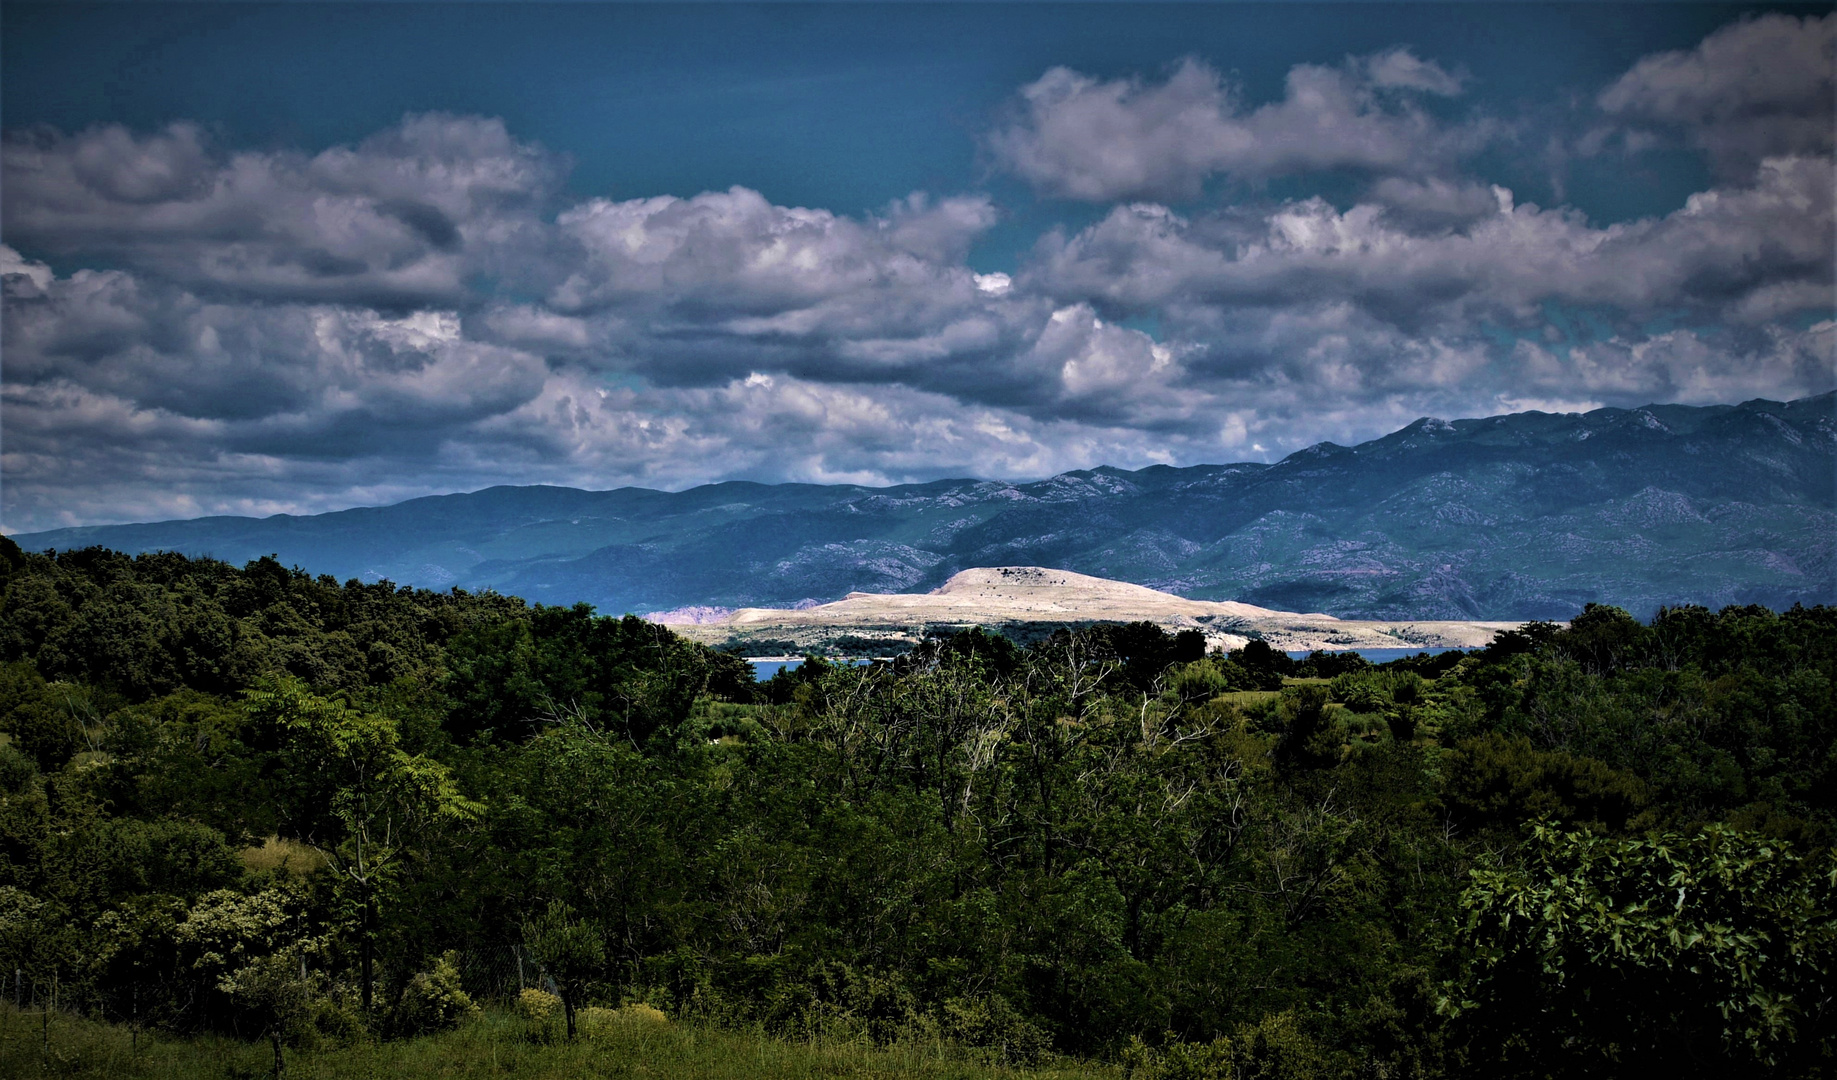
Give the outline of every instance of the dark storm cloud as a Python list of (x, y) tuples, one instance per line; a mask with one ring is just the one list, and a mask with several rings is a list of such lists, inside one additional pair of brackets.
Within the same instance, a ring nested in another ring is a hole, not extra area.
[(99, 256), (192, 288), (255, 299), (347, 302), (381, 307), (463, 302), (468, 275), (517, 265), (526, 244), (540, 244), (538, 210), (565, 173), (560, 159), (511, 138), (500, 120), (422, 114), (353, 147), (336, 147), (312, 156), (287, 152), (220, 152), (197, 126), (183, 123), (143, 136), (109, 125), (68, 135), (46, 129), (10, 134), (4, 146), (4, 232), (12, 246), (67, 257)]
[[(1830, 153), (1837, 130), (1837, 86), (1837, 14), (1818, 18), (1771, 15), (1739, 22), (1711, 34), (1695, 49), (1658, 54), (1644, 59), (1600, 94), (1599, 105), (1606, 114), (1629, 125), (1634, 147), (1650, 140), (1654, 129), (1663, 134), (1682, 133), (1689, 142), (1706, 150), (1724, 175), (1742, 174), (1769, 156)], [(1600, 129), (1597, 142), (1613, 130)]]

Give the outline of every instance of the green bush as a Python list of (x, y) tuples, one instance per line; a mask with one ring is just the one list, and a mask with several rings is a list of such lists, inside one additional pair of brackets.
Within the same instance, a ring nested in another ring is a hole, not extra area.
[(525, 988), (520, 992), (516, 1001), (516, 1011), (523, 1024), (523, 1035), (527, 1041), (540, 1044), (554, 1043), (564, 1032), (561, 1014), (561, 1000), (558, 996), (539, 989)]
[(478, 1013), (477, 1007), (463, 989), (456, 961), (457, 953), (449, 952), (437, 958), (428, 970), (416, 973), (408, 981), (391, 1017), (391, 1031), (401, 1035), (425, 1035), (452, 1029)]
[(1150, 1048), (1137, 1037), (1124, 1049), (1123, 1060), (1128, 1080), (1325, 1080), (1349, 1073), (1328, 1051), (1299, 1027), (1293, 1012), (1267, 1014), (1256, 1023), (1238, 1026), (1232, 1034), (1207, 1043), (1173, 1041), (1160, 1048)]
[(1590, 836), (1539, 825), (1519, 860), (1484, 859), (1462, 897), (1470, 962), (1466, 980), (1453, 986), (1444, 1010), (1459, 1018), (1475, 1051), (1511, 1076), (1610, 1075), (1637, 1060), (1644, 1075), (1690, 1076), (1760, 1075), (1807, 1076), (1837, 1053), (1833, 999), (1837, 979), (1837, 856), (1828, 849), (1808, 857), (1784, 842), (1722, 826), (1635, 839)]
[(1331, 699), (1344, 704), (1352, 711), (1370, 713), (1381, 712), (1391, 704), (1391, 697), (1382, 684), (1383, 675), (1376, 673), (1360, 673), (1342, 674), (1334, 677), (1329, 685)]
[(39, 772), (36, 761), (9, 742), (0, 744), (0, 790), (10, 794), (20, 794)]
[(1000, 1060), (1009, 1064), (1024, 1066), (1037, 1064), (1052, 1050), (1052, 1040), (1047, 1032), (1029, 1020), (1000, 995), (990, 995), (977, 998), (951, 998), (944, 1003), (942, 1029), (946, 1036), (971, 1046), (986, 1048)]

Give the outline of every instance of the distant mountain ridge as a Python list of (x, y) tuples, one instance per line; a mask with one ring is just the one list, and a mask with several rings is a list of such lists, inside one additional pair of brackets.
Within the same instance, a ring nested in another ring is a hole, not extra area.
[(547, 603), (589, 602), (610, 613), (692, 607), (781, 607), (858, 592), (922, 592), (968, 567), (1047, 565), (1187, 596), (1368, 619), (1566, 619), (1588, 601), (1615, 603), (1645, 618), (1661, 603), (1837, 603), (1837, 396), (1829, 393), (1796, 401), (1595, 410), (1584, 414), (1521, 413), (1452, 422), (1428, 418), (1353, 448), (1322, 442), (1277, 462), (1077, 471), (1026, 484), (955, 479), (891, 487), (725, 482), (672, 493), (639, 488), (593, 491), (554, 487), (503, 487), (309, 516), (233, 517), (53, 530), (14, 537), (26, 549), (104, 546), (133, 552), (165, 549), (241, 562), (269, 553), (314, 572), (431, 587), (492, 588)]

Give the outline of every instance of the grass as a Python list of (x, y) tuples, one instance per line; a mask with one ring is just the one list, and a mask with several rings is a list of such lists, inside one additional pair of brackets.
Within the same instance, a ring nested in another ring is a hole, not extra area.
[(1215, 700), (1225, 701), (1235, 705), (1241, 709), (1246, 709), (1263, 702), (1280, 696), (1279, 691), (1248, 690), (1250, 691), (1230, 691), (1218, 694)]
[(259, 846), (241, 849), (240, 856), (246, 868), (255, 873), (282, 871), (302, 881), (328, 862), (323, 853), (303, 843), (270, 836)]
[[(618, 1024), (587, 1040), (549, 1045), (528, 1043), (521, 1019), (503, 1012), (490, 1011), (455, 1032), (418, 1039), (286, 1052), (287, 1080), (462, 1078), (515, 1076), (521, 1080), (570, 1080), (592, 1078), (679, 1080), (1011, 1080), (1118, 1080), (1115, 1068), (1087, 1063), (1057, 1062), (1026, 1070), (984, 1063), (949, 1045), (898, 1045), (885, 1049), (844, 1042), (788, 1042), (748, 1033), (677, 1024)], [(15, 1080), (41, 1076), (118, 1080), (252, 1080), (273, 1075), (270, 1046), (221, 1037), (177, 1038), (141, 1033), (137, 1047), (129, 1029), (53, 1012), (46, 1026), (41, 1012), (0, 1004), (0, 1076)]]

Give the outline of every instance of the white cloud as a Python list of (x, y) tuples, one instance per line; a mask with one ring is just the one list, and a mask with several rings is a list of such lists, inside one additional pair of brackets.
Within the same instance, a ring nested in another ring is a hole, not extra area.
[(1188, 219), (1155, 204), (1120, 207), (1076, 236), (1048, 240), (1025, 282), (1031, 289), (1063, 296), (1083, 296), (1125, 308), (1300, 307), (1346, 302), (1406, 328), (1446, 320), (1534, 318), (1544, 301), (1613, 306), (1637, 313), (1684, 305), (1718, 318), (1764, 291), (1775, 305), (1796, 298), (1829, 301), (1833, 255), (1833, 169), (1829, 159), (1789, 158), (1765, 162), (1751, 185), (1700, 192), (1672, 215), (1597, 228), (1575, 211), (1518, 203), (1498, 188), (1493, 211), (1454, 229), (1420, 233), (1395, 222), (1380, 203), (1361, 203), (1341, 211), (1320, 197), (1278, 204), (1253, 222), (1243, 214)]
[(1333, 68), (1302, 64), (1289, 70), (1283, 100), (1248, 109), (1218, 71), (1198, 60), (1186, 59), (1159, 85), (1136, 79), (1101, 80), (1064, 68), (1055, 68), (1021, 90), (1021, 115), (989, 136), (988, 146), (999, 165), (1050, 194), (1097, 201), (1137, 198), (1177, 201), (1196, 197), (1207, 179), (1218, 174), (1250, 179), (1349, 167), (1375, 174), (1420, 176), (1445, 167), (1485, 143), (1491, 129), (1479, 123), (1451, 127), (1436, 122), (1412, 100), (1412, 93), (1459, 94), (1462, 79), (1400, 47)]
[(1693, 404), (1727, 403), (1756, 397), (1789, 398), (1831, 388), (1837, 351), (1837, 334), (1828, 320), (1798, 332), (1773, 326), (1743, 347), (1691, 330), (1674, 330), (1639, 339), (1611, 338), (1565, 348), (1550, 348), (1528, 341), (1519, 341), (1514, 357), (1518, 386), (1548, 394), (1588, 394), (1621, 403), (1659, 401)]
[(1409, 48), (1400, 46), (1386, 50), (1365, 59), (1363, 66), (1372, 84), (1379, 88), (1415, 90), (1442, 96), (1454, 96), (1460, 94), (1467, 79), (1465, 73), (1450, 72), (1433, 62), (1416, 57)]
[[(1131, 427), (1166, 389), (1167, 354), (1140, 332), (1103, 324), (1086, 309), (1013, 327), (1018, 355), (1004, 355), (991, 381), (1008, 386), (1009, 404), (978, 404), (976, 385), (945, 393), (910, 385), (746, 370), (697, 385), (658, 385), (579, 360), (547, 361), (529, 349), (555, 344), (567, 355), (605, 329), (604, 316), (576, 317), (526, 305), (494, 306), (475, 321), (435, 307), (393, 315), (347, 304), (226, 304), (125, 271), (78, 271), (64, 278), (8, 249), (0, 249), (6, 288), (6, 381), (0, 407), (7, 495), (4, 526), (14, 531), (87, 521), (209, 513), (303, 510), (502, 482), (684, 485), (721, 478), (902, 480), (946, 474), (1035, 474), (1112, 462), (1143, 464), (1167, 459), (1166, 440)], [(1058, 388), (1042, 396), (1019, 391), (1042, 377)]]
[[(1457, 95), (1467, 79), (1397, 48), (1330, 68), (1295, 66), (1283, 100), (1252, 109), (1215, 71), (1190, 60), (1159, 83), (1097, 80), (1060, 68), (1023, 90), (1024, 112), (990, 144), (1009, 166), (1047, 190), (1084, 198), (1191, 194), (1215, 174), (1250, 179), (1335, 167), (1365, 172), (1355, 198), (1268, 198), (1182, 213), (1155, 201), (1116, 206), (1088, 228), (1048, 234), (1015, 268), (977, 271), (970, 256), (1002, 216), (987, 195), (910, 195), (862, 216), (778, 204), (743, 186), (685, 197), (566, 200), (560, 160), (487, 119), (415, 116), (367, 141), (314, 154), (223, 150), (191, 124), (138, 135), (119, 128), (12, 133), (4, 145), (3, 319), (5, 528), (193, 513), (312, 510), (499, 483), (680, 486), (725, 478), (886, 481), (954, 475), (1029, 477), (1074, 467), (1227, 460), (1379, 435), (1423, 415), (1484, 415), (1504, 408), (1721, 401), (1818, 393), (1835, 382), (1833, 162), (1793, 125), (1827, 107), (1805, 98), (1804, 42), (1828, 42), (1830, 21), (1766, 18), (1719, 31), (1697, 49), (1644, 60), (1601, 99), (1625, 123), (1683, 125), (1715, 153), (1740, 141), (1741, 117), (1786, 116), (1761, 143), (1798, 151), (1753, 161), (1667, 215), (1606, 225), (1449, 170), (1489, 129), (1431, 120), (1424, 95)], [(1763, 69), (1767, 42), (1782, 42), (1791, 76)]]

